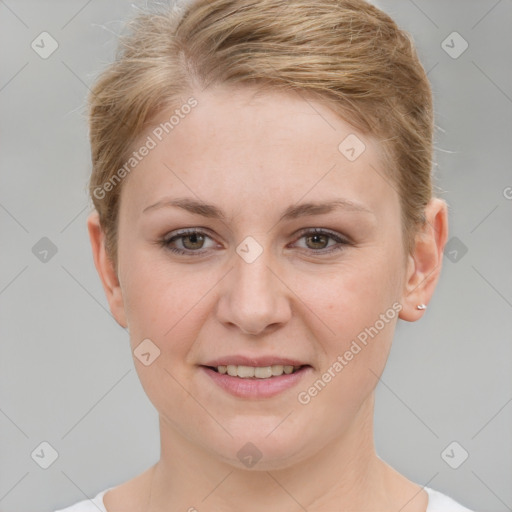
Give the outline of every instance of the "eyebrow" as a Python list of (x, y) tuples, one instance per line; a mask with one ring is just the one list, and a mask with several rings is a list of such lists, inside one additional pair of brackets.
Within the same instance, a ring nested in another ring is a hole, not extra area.
[[(294, 205), (289, 206), (280, 217), (279, 222), (286, 220), (292, 220), (301, 217), (319, 215), (329, 213), (336, 210), (342, 210), (365, 213), (375, 216), (374, 212), (362, 205), (349, 200), (340, 198), (340, 199), (324, 202), (311, 202)], [(223, 211), (214, 205), (190, 198), (165, 198), (143, 209), (143, 213), (153, 210), (168, 207), (177, 207), (201, 216), (225, 221), (227, 218)]]

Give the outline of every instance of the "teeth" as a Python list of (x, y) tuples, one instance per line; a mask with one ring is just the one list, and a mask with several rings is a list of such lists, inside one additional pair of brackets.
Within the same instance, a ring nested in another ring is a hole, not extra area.
[(291, 365), (275, 365), (263, 367), (254, 367), (242, 365), (228, 365), (226, 366), (218, 366), (217, 369), (218, 373), (223, 374), (227, 374), (230, 376), (242, 378), (254, 378), (263, 379), (270, 378), (274, 376), (279, 376), (283, 374), (290, 374), (299, 369), (300, 366), (295, 367)]
[(255, 369), (256, 368), (247, 366), (239, 365), (240, 366), (236, 366), (236, 373), (238, 377), (245, 378), (254, 377), (255, 375)]
[(274, 365), (271, 367), (272, 375), (274, 376), (278, 376), (282, 374), (283, 372), (283, 365)]
[(254, 376), (257, 378), (267, 378), (272, 377), (272, 369), (271, 365), (266, 367), (256, 367), (254, 370)]

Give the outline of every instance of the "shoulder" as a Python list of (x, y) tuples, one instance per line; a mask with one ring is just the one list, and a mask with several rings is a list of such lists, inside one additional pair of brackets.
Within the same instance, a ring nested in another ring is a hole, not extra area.
[(426, 512), (473, 512), (456, 501), (448, 496), (440, 492), (425, 486), (425, 490), (429, 497), (428, 506)]
[(144, 509), (147, 500), (153, 467), (130, 480), (115, 486), (108, 487), (94, 496), (94, 498), (83, 500), (63, 509), (55, 510), (54, 512), (137, 512)]
[(63, 509), (56, 510), (53, 512), (107, 512), (104, 505), (103, 501), (103, 497), (106, 492), (113, 488), (108, 488), (95, 495), (94, 498), (90, 499), (83, 500), (74, 504)]

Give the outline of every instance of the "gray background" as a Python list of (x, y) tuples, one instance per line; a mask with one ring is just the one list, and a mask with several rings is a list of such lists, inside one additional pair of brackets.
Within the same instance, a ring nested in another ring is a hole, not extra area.
[[(1, 375), (0, 402), (0, 511), (49, 511), (69, 505), (131, 478), (153, 464), (159, 457), (158, 416), (141, 388), (130, 353), (128, 335), (111, 317), (92, 259), (85, 223), (90, 204), (85, 191), (90, 168), (84, 103), (88, 87), (103, 66), (111, 60), (122, 21), (133, 13), (130, 1), (0, 1), (0, 35), (3, 52), (0, 81), (1, 166), (0, 213), (3, 255), (0, 276)], [(440, 283), (425, 317), (415, 324), (400, 322), (387, 368), (378, 386), (375, 426), (378, 455), (412, 480), (447, 493), (476, 511), (512, 511), (512, 343), (512, 271), (511, 209), (512, 205), (512, 141), (511, 0), (379, 0), (378, 5), (412, 33), (433, 86), (437, 125), (436, 140), (437, 182), (450, 206), (451, 233)], [(60, 46), (51, 56), (43, 60), (30, 46), (42, 31), (48, 31)], [(46, 440), (59, 454), (48, 470), (39, 466), (47, 457), (30, 456)], [(456, 30), (470, 46), (457, 59), (452, 56), (462, 48), (460, 39), (446, 38)], [(45, 254), (45, 237), (51, 240), (58, 252)], [(452, 441), (458, 442), (448, 458), (441, 455)], [(470, 457), (456, 469), (449, 467), (461, 461), (465, 449)]]

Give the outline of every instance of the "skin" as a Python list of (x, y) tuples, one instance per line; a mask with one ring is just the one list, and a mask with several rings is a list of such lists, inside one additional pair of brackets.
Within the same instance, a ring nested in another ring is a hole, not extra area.
[[(104, 500), (108, 511), (239, 510), (321, 511), (344, 510), (426, 512), (427, 492), (392, 469), (376, 455), (373, 440), (374, 389), (387, 361), (398, 316), (391, 320), (306, 406), (297, 400), (297, 393), (308, 389), (348, 348), (357, 335), (398, 302), (401, 320), (416, 321), (425, 313), (415, 306), (429, 302), (438, 281), (447, 234), (447, 207), (443, 200), (432, 199), (426, 210), (428, 223), (417, 235), (413, 254), (404, 254), (399, 199), (383, 172), (378, 140), (360, 133), (320, 103), (292, 93), (273, 92), (255, 95), (255, 88), (217, 88), (193, 93), (199, 104), (145, 157), (123, 182), (119, 220), (117, 273), (104, 249), (104, 237), (95, 211), (89, 216), (88, 225), (94, 258), (114, 319), (129, 330), (132, 351), (147, 337), (160, 349), (160, 356), (148, 367), (133, 357), (140, 380), (160, 419), (161, 459), (144, 473), (106, 493)], [(232, 355), (278, 355), (301, 360), (312, 366), (298, 384), (274, 397), (257, 400), (234, 397), (214, 384), (198, 367), (213, 358)], [(343, 197), (369, 211), (346, 209), (278, 221), (287, 207), (308, 202), (324, 202)], [(176, 207), (146, 208), (164, 199), (185, 197), (213, 204), (224, 211), (225, 219), (213, 219)], [(201, 256), (177, 255), (157, 242), (182, 228), (200, 228), (207, 236), (203, 243), (184, 237), (173, 242), (173, 247), (203, 252)], [(352, 163), (337, 148), (348, 134), (357, 134), (367, 149)], [(248, 235), (256, 239), (262, 250), (260, 257), (248, 264), (235, 250)], [(256, 465), (249, 470), (236, 455), (250, 441), (263, 455)], [(350, 241), (343, 245), (328, 237), (310, 238), (300, 230), (324, 228)], [(154, 125), (169, 118), (171, 111), (163, 113)], [(334, 246), (342, 249), (322, 255)]]

